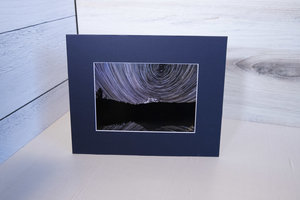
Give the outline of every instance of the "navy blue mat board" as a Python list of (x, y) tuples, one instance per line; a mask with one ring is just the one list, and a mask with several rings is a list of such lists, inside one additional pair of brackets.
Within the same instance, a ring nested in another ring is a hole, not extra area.
[(150, 155), (165, 156), (219, 156), (220, 139), (226, 55), (227, 37), (192, 36), (108, 35), (67, 35), (67, 46), (70, 104), (73, 153), (82, 154)]

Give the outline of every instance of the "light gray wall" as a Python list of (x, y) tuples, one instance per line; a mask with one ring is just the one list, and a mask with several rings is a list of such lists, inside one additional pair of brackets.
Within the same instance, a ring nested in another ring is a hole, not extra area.
[(79, 33), (110, 34), (148, 34), (171, 35), (223, 35), (228, 36), (228, 44), (224, 104), (224, 117), (258, 122), (300, 127), (300, 0), (227, 0), (174, 0), (170, 1), (156, 0), (146, 0), (142, 1), (134, 0), (125, 1), (113, 0), (106, 1), (88, 0), (77, 0)]
[(17, 1), (19, 0), (2, 0), (0, 8), (0, 106), (0, 164), (20, 148), (69, 110), (68, 97), (67, 66), (65, 36), (68, 33), (76, 33), (76, 28), (74, 6), (73, 0), (51, 0), (47, 1), (39, 0)]

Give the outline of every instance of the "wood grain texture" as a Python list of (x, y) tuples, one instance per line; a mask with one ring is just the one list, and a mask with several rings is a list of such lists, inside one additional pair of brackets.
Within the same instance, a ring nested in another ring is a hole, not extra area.
[(75, 17), (69, 18), (28, 28), (3, 34), (0, 34), (0, 91), (1, 95), (0, 102), (1, 107), (0, 114), (0, 118), (2, 118), (61, 82), (67, 79), (66, 53), (65, 36), (68, 33), (75, 33)]
[(50, 21), (57, 19), (63, 18), (74, 15), (74, 0), (62, 0), (64, 1), (57, 0), (49, 0), (45, 1), (39, 0), (29, 0), (25, 1), (15, 0), (1, 0), (0, 13), (0, 33), (10, 31), (21, 28)]
[(68, 91), (68, 82), (66, 81), (41, 97), (17, 111), (8, 117), (0, 121), (0, 164), (7, 159), (18, 150), (22, 147), (28, 142), (50, 125), (65, 113), (69, 110)]
[(71, 154), (71, 134), (69, 114), (66, 114), (7, 161), (0, 166), (0, 199), (9, 200), (70, 200), (120, 200), (220, 200), (224, 199), (237, 200), (274, 200), (278, 199), (289, 200), (300, 200), (300, 150), (299, 146), (300, 140), (299, 128), (295, 128), (227, 119), (223, 119), (220, 158), (200, 157), (170, 157), (146, 156), (89, 155)]
[(68, 0), (63, 1), (53, 0), (46, 1), (38, 0), (21, 1), (17, 0), (2, 0), (0, 8), (0, 93), (0, 162), (5, 160), (48, 126), (69, 109), (68, 106), (67, 86), (65, 82), (67, 78), (65, 37), (66, 33), (76, 33), (76, 28), (74, 6), (74, 0)]
[(245, 1), (232, 0), (228, 1), (216, 0), (210, 1), (206, 0), (202, 1), (191, 0), (183, 1), (163, 1), (157, 0), (135, 1), (123, 1), (113, 0), (107, 1), (85, 0), (77, 0), (79, 33), (108, 34), (142, 34), (165, 35), (223, 35), (228, 36), (228, 45), (227, 64), (224, 105), (224, 117), (238, 119), (300, 127), (300, 28), (300, 1), (290, 0), (285, 1), (281, 0)]
[(273, 51), (269, 49), (265, 50), (261, 49), (229, 49), (228, 54), (232, 56), (227, 60), (227, 64), (225, 85), (224, 106), (223, 108), (225, 117), (266, 123), (270, 123), (300, 127), (300, 53), (296, 53), (291, 51)]

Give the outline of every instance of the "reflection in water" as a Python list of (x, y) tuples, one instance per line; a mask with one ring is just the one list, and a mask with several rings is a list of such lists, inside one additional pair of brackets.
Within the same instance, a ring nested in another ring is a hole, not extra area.
[(146, 129), (142, 126), (134, 122), (126, 122), (128, 123), (116, 124), (103, 126), (101, 129), (104, 130), (123, 130), (140, 131), (146, 131)]
[(120, 124), (116, 124), (104, 126), (100, 129), (102, 130), (106, 130), (133, 131), (159, 131), (178, 132), (191, 132), (191, 134), (194, 130), (194, 126), (187, 126), (181, 125), (175, 126), (177, 125), (170, 125), (162, 126), (158, 127), (152, 124), (144, 124), (142, 125), (135, 122), (131, 122), (131, 121), (129, 122)]

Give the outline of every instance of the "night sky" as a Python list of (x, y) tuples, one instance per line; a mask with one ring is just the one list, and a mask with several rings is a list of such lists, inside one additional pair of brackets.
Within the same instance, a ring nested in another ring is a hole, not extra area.
[(155, 102), (184, 103), (189, 103), (197, 101), (196, 100), (197, 70), (197, 64), (154, 64), (132, 63), (94, 63), (95, 67), (95, 88), (97, 92), (100, 87), (102, 90), (102, 98), (133, 104), (141, 104)]

